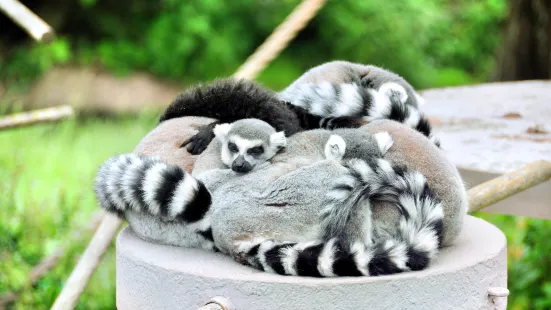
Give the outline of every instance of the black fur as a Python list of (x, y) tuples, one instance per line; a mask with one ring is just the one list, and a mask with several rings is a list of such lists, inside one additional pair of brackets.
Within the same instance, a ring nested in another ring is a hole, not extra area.
[[(277, 97), (276, 93), (264, 88), (258, 84), (251, 81), (227, 78), (215, 81), (206, 85), (201, 85), (188, 89), (178, 96), (169, 106), (160, 118), (160, 122), (185, 116), (194, 116), (214, 118), (223, 123), (228, 123), (247, 118), (255, 118), (265, 121), (271, 125), (278, 131), (284, 131), (286, 136), (290, 136), (302, 130), (299, 119), (295, 113), (289, 108), (287, 104)], [(200, 136), (195, 136), (188, 148), (192, 154), (198, 154), (203, 151), (204, 145), (208, 145), (213, 138), (212, 128), (208, 127), (202, 130)]]
[(162, 172), (161, 184), (157, 187), (154, 199), (161, 206), (160, 211), (163, 216), (166, 216), (168, 213), (169, 205), (171, 201), (175, 191), (178, 184), (184, 177), (184, 173), (182, 169), (178, 167), (174, 166), (170, 166)]
[(180, 145), (180, 149), (181, 148), (189, 144), (187, 151), (193, 154), (200, 154), (208, 147), (209, 143), (213, 140), (215, 135), (213, 131), (215, 126), (221, 122), (217, 121), (208, 125), (200, 127), (197, 134), (186, 140)]
[(317, 268), (319, 255), (323, 249), (323, 244), (318, 244), (320, 245), (315, 245), (307, 248), (300, 252), (297, 259), (296, 264), (296, 270), (298, 275), (303, 276), (318, 277), (322, 277)]
[[(199, 185), (199, 188), (192, 202), (191, 201), (185, 210), (181, 215), (181, 219), (187, 223), (191, 223), (196, 222), (202, 219), (209, 210), (212, 202), (212, 198), (210, 193), (206, 187), (202, 182), (198, 181)], [(186, 177), (192, 177), (187, 175)]]

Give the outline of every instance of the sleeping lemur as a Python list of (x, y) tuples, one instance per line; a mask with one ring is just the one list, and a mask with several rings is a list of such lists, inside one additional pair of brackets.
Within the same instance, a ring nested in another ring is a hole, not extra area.
[[(133, 154), (116, 156), (105, 163), (97, 174), (96, 193), (102, 207), (106, 210), (124, 216), (137, 234), (146, 240), (180, 246), (220, 250), (239, 261), (264, 270), (281, 274), (315, 276), (344, 276), (379, 275), (426, 268), (446, 237), (445, 221), (442, 210), (446, 208), (429, 188), (423, 175), (416, 171), (394, 165), (382, 157), (386, 155), (393, 141), (387, 133), (372, 134), (360, 129), (339, 129), (332, 132), (320, 129), (291, 136), (286, 151), (272, 158), (272, 163), (242, 174), (237, 174), (229, 169), (216, 169), (197, 174), (195, 179), (176, 166), (167, 165), (159, 160)], [(397, 212), (399, 225), (394, 225), (371, 215), (387, 214), (389, 207)], [(452, 208), (462, 209), (463, 197), (452, 192)], [(417, 134), (408, 139), (418, 142), (421, 135)], [(216, 155), (220, 161), (219, 147)]]
[[(312, 240), (304, 241), (277, 240), (273, 238), (260, 237), (237, 242), (237, 256), (244, 262), (261, 270), (278, 274), (323, 277), (348, 276), (373, 276), (397, 273), (410, 270), (420, 270), (425, 269), (441, 248), (443, 236), (443, 210), (442, 205), (429, 188), (423, 175), (416, 171), (408, 171), (405, 167), (393, 166), (379, 155), (384, 155), (392, 145), (392, 139), (388, 133), (384, 132), (374, 135), (380, 154), (363, 153), (370, 148), (362, 145), (361, 149), (356, 149), (353, 156), (364, 155), (359, 158), (346, 158), (346, 143), (340, 135), (331, 135), (325, 146), (325, 156), (342, 164), (347, 171), (333, 183), (320, 212), (320, 235)], [(371, 205), (379, 201), (388, 202), (397, 209), (401, 216), (397, 231), (390, 233), (385, 226), (372, 220)]]
[[(245, 80), (235, 80), (231, 78), (221, 79), (208, 84), (195, 86), (186, 90), (171, 103), (160, 118), (160, 122), (183, 116), (199, 116), (215, 118), (220, 122), (232, 122), (245, 118), (256, 118), (269, 123), (278, 131), (283, 131), (287, 137), (291, 136), (300, 131), (318, 128), (332, 129), (337, 128), (355, 128), (375, 119), (391, 119), (405, 124), (429, 137), (439, 146), (439, 142), (431, 135), (431, 127), (428, 121), (419, 110), (421, 98), (405, 80), (394, 73), (374, 66), (368, 66), (340, 61), (336, 61), (323, 64), (308, 71), (286, 89), (278, 94), (269, 90), (254, 82)], [(217, 121), (201, 128), (197, 134), (181, 144), (192, 154), (201, 154), (214, 137), (213, 129)]]
[(286, 146), (286, 138), (284, 132), (278, 132), (266, 122), (256, 119), (243, 119), (230, 124), (220, 124), (215, 126), (213, 130), (215, 137), (219, 139), (222, 143), (221, 148), (221, 161), (235, 172), (246, 173), (266, 162), (274, 156), (279, 151)]

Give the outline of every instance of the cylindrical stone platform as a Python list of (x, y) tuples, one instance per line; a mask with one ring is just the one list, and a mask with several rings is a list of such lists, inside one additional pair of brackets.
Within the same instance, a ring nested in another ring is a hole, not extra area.
[(238, 310), (287, 309), (401, 309), (462, 309), (506, 309), (507, 297), (497, 297), (489, 295), (488, 291), (500, 291), (494, 288), (506, 288), (507, 276), (506, 239), (502, 232), (494, 226), (478, 218), (467, 216), (461, 233), (453, 246), (443, 249), (432, 265), (427, 270), (380, 277), (318, 278), (283, 276), (263, 272), (238, 264), (228, 257), (221, 254), (149, 243), (136, 236), (128, 226), (117, 237), (117, 293), (117, 306), (119, 310), (134, 309), (197, 309), (216, 296), (226, 297)]

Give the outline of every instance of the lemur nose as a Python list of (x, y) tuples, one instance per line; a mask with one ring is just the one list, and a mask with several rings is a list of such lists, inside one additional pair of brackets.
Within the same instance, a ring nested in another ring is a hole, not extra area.
[(232, 170), (236, 172), (243, 173), (249, 172), (252, 168), (251, 164), (246, 161), (242, 155), (240, 155), (233, 161), (232, 166)]

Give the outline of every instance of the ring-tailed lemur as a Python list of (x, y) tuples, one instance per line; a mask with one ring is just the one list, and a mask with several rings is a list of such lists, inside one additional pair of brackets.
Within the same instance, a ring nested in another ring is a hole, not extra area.
[[(375, 157), (344, 159), (346, 142), (339, 135), (332, 135), (325, 146), (325, 153), (328, 158), (341, 162), (347, 170), (345, 174), (333, 184), (321, 213), (321, 235), (319, 239), (302, 242), (280, 241), (268, 238), (258, 238), (241, 242), (238, 246), (238, 257), (249, 264), (264, 271), (285, 275), (328, 277), (343, 276), (373, 276), (397, 273), (410, 270), (421, 270), (427, 267), (442, 245), (443, 231), (443, 210), (442, 205), (429, 188), (423, 175), (416, 171), (409, 171), (403, 167), (392, 166), (388, 161)], [(393, 233), (387, 233), (385, 228), (372, 220), (371, 204), (378, 201), (391, 202), (402, 215), (398, 229)], [(382, 155), (392, 146), (392, 140), (387, 133), (380, 133), (376, 138)], [(375, 230), (378, 237), (374, 238)]]
[[(418, 230), (429, 234), (429, 226), (439, 219), (422, 217), (435, 212), (428, 208), (433, 198), (420, 175), (393, 168), (381, 158), (393, 142), (387, 133), (372, 135), (350, 129), (335, 131), (353, 146), (345, 152), (345, 167), (334, 160), (335, 138), (330, 131), (319, 131), (321, 153), (333, 159), (316, 158), (315, 154), (300, 158), (304, 148), (300, 143), (300, 134), (294, 137), (295, 144), (283, 154), (289, 161), (270, 164), (245, 174), (237, 174), (227, 168), (203, 173), (194, 178), (179, 168), (137, 155), (120, 155), (107, 162), (99, 171), (96, 184), (96, 193), (102, 207), (108, 211), (124, 215), (135, 232), (144, 239), (174, 245), (220, 250), (238, 260), (262, 269), (279, 273), (318, 276), (375, 275), (399, 272), (407, 269), (416, 270), (426, 267), (435, 252), (433, 235), (418, 236)], [(389, 201), (396, 205), (402, 214), (401, 230), (387, 232), (383, 225), (371, 224), (370, 202)], [(236, 231), (227, 234), (227, 225), (234, 227), (236, 222), (251, 221), (255, 223), (253, 227), (243, 227), (245, 234)], [(350, 216), (333, 216), (329, 209), (340, 210)], [(332, 187), (329, 181), (344, 174), (344, 178)], [(267, 238), (263, 235), (267, 231), (279, 238)], [(358, 157), (362, 158), (348, 162), (347, 156)], [(267, 216), (262, 220), (256, 220), (254, 216)], [(343, 218), (345, 229), (339, 233)], [(248, 212), (246, 217), (238, 213), (244, 210)], [(328, 192), (331, 200), (323, 199)], [(277, 240), (289, 240), (281, 245)], [(337, 143), (337, 154), (342, 154)], [(405, 228), (411, 230), (407, 236)], [(275, 224), (267, 228), (273, 220)]]
[(286, 146), (286, 138), (284, 132), (278, 132), (266, 122), (256, 119), (243, 119), (230, 124), (227, 123), (216, 125), (213, 131), (216, 138), (222, 143), (221, 148), (221, 161), (235, 172), (246, 173), (272, 158), (279, 151)]
[[(107, 211), (124, 218), (125, 211), (131, 211), (157, 217), (167, 222), (181, 222), (189, 225), (192, 237), (191, 244), (200, 243), (202, 248), (210, 248), (212, 241), (207, 213), (210, 209), (211, 195), (204, 183), (187, 173), (179, 167), (166, 164), (156, 158), (141, 156), (134, 154), (123, 154), (111, 158), (102, 165), (97, 174), (95, 192), (101, 206)], [(215, 136), (220, 142), (220, 158), (223, 163), (237, 173), (246, 173), (268, 161), (286, 145), (286, 138), (283, 132), (277, 132), (268, 124), (257, 119), (243, 119), (230, 124), (219, 124), (214, 129)]]
[[(160, 118), (160, 122), (183, 116), (199, 116), (215, 118), (220, 122), (232, 122), (245, 118), (257, 118), (269, 123), (278, 131), (283, 131), (287, 137), (291, 136), (300, 131), (318, 128), (332, 129), (337, 128), (356, 128), (368, 121), (379, 119), (391, 119), (405, 124), (432, 139), (439, 146), (438, 141), (432, 137), (430, 124), (419, 110), (421, 98), (406, 81), (394, 73), (374, 66), (367, 66), (342, 62), (330, 62), (310, 70), (280, 93), (275, 93), (254, 82), (245, 80), (221, 79), (208, 84), (191, 87), (178, 96), (167, 108)], [(214, 137), (213, 129), (217, 122), (200, 128), (199, 133), (182, 143), (191, 154), (199, 154), (203, 152)]]

